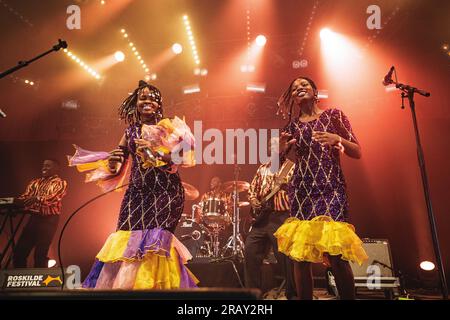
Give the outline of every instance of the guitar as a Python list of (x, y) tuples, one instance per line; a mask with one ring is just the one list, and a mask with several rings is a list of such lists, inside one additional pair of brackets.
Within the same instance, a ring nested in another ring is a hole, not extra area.
[(257, 224), (270, 214), (273, 210), (272, 204), (271, 204), (270, 200), (281, 188), (292, 167), (296, 164), (288, 159), (286, 159), (285, 163), (275, 177), (274, 184), (272, 191), (260, 200), (260, 207), (257, 208), (253, 207), (250, 213), (253, 219), (253, 225)]

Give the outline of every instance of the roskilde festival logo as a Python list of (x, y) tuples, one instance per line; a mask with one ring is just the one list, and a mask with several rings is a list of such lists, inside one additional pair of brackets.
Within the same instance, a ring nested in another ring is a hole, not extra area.
[(5, 289), (22, 288), (28, 288), (49, 287), (58, 287), (62, 285), (62, 280), (60, 275), (55, 276), (48, 274), (24, 274), (20, 275), (8, 275), (5, 280), (3, 288)]

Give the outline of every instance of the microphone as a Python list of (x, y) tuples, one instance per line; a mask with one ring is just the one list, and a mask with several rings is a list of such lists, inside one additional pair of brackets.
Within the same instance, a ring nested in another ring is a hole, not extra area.
[(393, 83), (392, 77), (393, 71), (394, 73), (395, 68), (396, 67), (392, 66), (389, 71), (385, 76), (383, 79), (382, 83), (385, 87), (386, 86)]
[(59, 39), (58, 40), (58, 44), (53, 46), (53, 50), (56, 51), (60, 50), (61, 48), (64, 49), (68, 47), (67, 42), (63, 40)]
[(5, 112), (1, 109), (0, 110), (0, 117), (2, 118), (6, 118), (7, 116)]

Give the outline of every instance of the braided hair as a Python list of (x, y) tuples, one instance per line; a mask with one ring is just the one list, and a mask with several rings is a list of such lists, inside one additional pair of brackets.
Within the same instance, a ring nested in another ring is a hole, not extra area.
[(277, 102), (278, 108), (276, 114), (277, 115), (281, 115), (283, 119), (286, 119), (286, 115), (288, 115), (290, 123), (292, 116), (292, 112), (293, 106), (295, 102), (294, 98), (292, 96), (292, 89), (295, 81), (299, 79), (303, 79), (308, 81), (313, 88), (315, 96), (317, 100), (318, 91), (317, 87), (313, 80), (307, 77), (300, 76), (292, 81), (288, 88), (280, 97)]
[(143, 80), (140, 80), (137, 87), (132, 94), (127, 97), (122, 103), (119, 108), (118, 113), (121, 120), (125, 120), (126, 123), (131, 125), (137, 123), (141, 121), (137, 106), (138, 98), (139, 94), (144, 88), (148, 88), (150, 90), (152, 97), (158, 104), (158, 108), (155, 113), (156, 113), (155, 117), (157, 121), (161, 120), (163, 116), (162, 98), (160, 90), (156, 87), (148, 83)]

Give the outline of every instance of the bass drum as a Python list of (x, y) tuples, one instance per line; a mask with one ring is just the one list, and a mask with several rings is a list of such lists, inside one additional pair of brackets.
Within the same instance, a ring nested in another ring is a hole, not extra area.
[(201, 254), (202, 246), (204, 246), (206, 238), (206, 231), (196, 222), (189, 219), (183, 217), (180, 221), (176, 228), (174, 233), (177, 238), (184, 244), (194, 258)]

